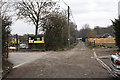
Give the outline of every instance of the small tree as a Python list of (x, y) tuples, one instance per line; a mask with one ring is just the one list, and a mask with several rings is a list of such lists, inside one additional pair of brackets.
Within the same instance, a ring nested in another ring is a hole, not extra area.
[(120, 48), (120, 16), (119, 18), (114, 20), (113, 22), (112, 20), (114, 31), (115, 31), (114, 34), (115, 34), (116, 46), (118, 46), (119, 50)]
[(65, 18), (64, 14), (60, 13), (53, 13), (55, 12), (51, 13), (51, 14), (46, 16), (43, 20), (43, 29), (45, 33), (44, 37), (45, 35), (45, 39), (46, 45), (47, 50), (55, 50), (61, 48), (62, 48), (68, 44), (68, 39), (67, 41), (68, 37), (68, 33), (67, 35), (68, 31), (68, 29), (66, 17)]
[(77, 35), (78, 33), (77, 29), (77, 25), (75, 23), (71, 22), (70, 23), (69, 25), (70, 29), (70, 42), (71, 44), (75, 42), (76, 42)]

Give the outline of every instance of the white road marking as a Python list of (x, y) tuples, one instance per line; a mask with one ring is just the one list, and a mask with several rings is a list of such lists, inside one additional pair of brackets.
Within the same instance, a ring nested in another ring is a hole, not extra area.
[(27, 62), (23, 62), (25, 63), (22, 63), (13, 67), (13, 69), (21, 66), (25, 64)]
[[(111, 55), (107, 55), (109, 56), (103, 56), (97, 57), (100, 59), (106, 58), (110, 58)], [(96, 58), (94, 57), (89, 57), (92, 58)]]
[(85, 49), (79, 49), (82, 50), (87, 50)]
[(27, 55), (32, 54), (49, 54), (47, 53), (41, 53), (43, 52), (39, 53), (31, 53), (27, 52), (29, 53), (8, 53), (11, 54), (18, 54), (16, 55), (21, 54), (19, 55), (23, 54)]
[(97, 58), (97, 56), (95, 52), (94, 53), (94, 57)]
[(109, 66), (108, 66), (101, 60), (97, 57), (96, 52), (94, 52), (94, 56), (99, 63), (110, 73), (113, 77), (120, 77), (117, 75), (111, 70)]
[(93, 58), (95, 57), (90, 57)]
[(111, 56), (112, 55), (108, 55), (106, 56), (100, 56), (99, 59), (102, 58), (100, 59), (105, 58), (110, 58)]
[[(106, 55), (108, 56), (98, 56), (100, 57), (96, 56), (100, 59), (105, 58), (110, 58), (111, 55)], [(94, 58), (96, 57), (92, 57), (90, 58)]]

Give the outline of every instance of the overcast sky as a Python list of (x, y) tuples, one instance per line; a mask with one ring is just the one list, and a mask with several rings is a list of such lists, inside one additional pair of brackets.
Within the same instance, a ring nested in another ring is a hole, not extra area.
[[(77, 28), (78, 30), (82, 28), (84, 24), (89, 24), (91, 28), (94, 28), (96, 26), (107, 27), (107, 26), (112, 24), (111, 21), (111, 20), (115, 20), (113, 19), (118, 17), (118, 4), (119, 0), (64, 0), (70, 7), (72, 11), (72, 13), (74, 17), (75, 21), (77, 25)], [(18, 21), (13, 23), (12, 27), (11, 25), (12, 33), (13, 34), (25, 34), (29, 33), (34, 34), (34, 26), (31, 25), (27, 23), (24, 23), (24, 21), (20, 21), (20, 20)], [(67, 9), (67, 7), (62, 1), (62, 0), (60, 2), (62, 8)], [(74, 21), (72, 17), (71, 16), (72, 21)]]

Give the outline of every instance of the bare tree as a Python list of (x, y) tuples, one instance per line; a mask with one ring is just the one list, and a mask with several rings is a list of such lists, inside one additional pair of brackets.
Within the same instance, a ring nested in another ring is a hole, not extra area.
[(8, 34), (10, 34), (10, 30), (11, 31), (9, 26), (12, 24), (12, 20), (10, 16), (8, 15), (10, 10), (9, 11), (10, 7), (9, 4), (5, 2), (2, 2), (0, 6), (1, 11), (0, 14), (0, 21), (1, 21), (0, 25), (2, 26), (0, 31), (2, 34), (0, 36), (2, 36), (2, 61), (3, 65), (2, 63), (2, 69), (4, 72), (2, 74), (3, 77), (7, 72), (8, 70), (12, 68), (12, 64), (7, 60), (8, 56)]
[(20, 2), (15, 3), (15, 8), (17, 11), (18, 20), (19, 19), (24, 19), (28, 22), (32, 22), (35, 27), (35, 35), (39, 34), (38, 33), (38, 29), (40, 26), (42, 18), (43, 17), (48, 14), (49, 14), (49, 12), (53, 10), (53, 5), (54, 7), (56, 3), (51, 0), (41, 0), (43, 1), (39, 0), (40, 1), (34, 0), (23, 0)]
[(82, 26), (84, 27), (79, 31), (80, 37), (88, 37), (88, 34), (91, 30), (90, 26), (88, 25), (90, 24), (86, 24)]
[(8, 15), (11, 10), (10, 9), (11, 5), (9, 3), (5, 2), (1, 2), (1, 7), (0, 5), (1, 12), (0, 13), (0, 17), (2, 24), (1, 23), (2, 27), (2, 49), (3, 55), (2, 53), (3, 57), (7, 58), (8, 56), (8, 50), (7, 52), (8, 44), (8, 33), (9, 35), (11, 31), (10, 26), (12, 23), (12, 19), (10, 15)]

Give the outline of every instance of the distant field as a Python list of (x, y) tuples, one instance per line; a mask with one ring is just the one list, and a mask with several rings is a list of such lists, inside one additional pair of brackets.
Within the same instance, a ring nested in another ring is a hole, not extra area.
[(116, 47), (116, 44), (114, 43), (97, 43), (94, 45), (102, 45), (108, 47)]

